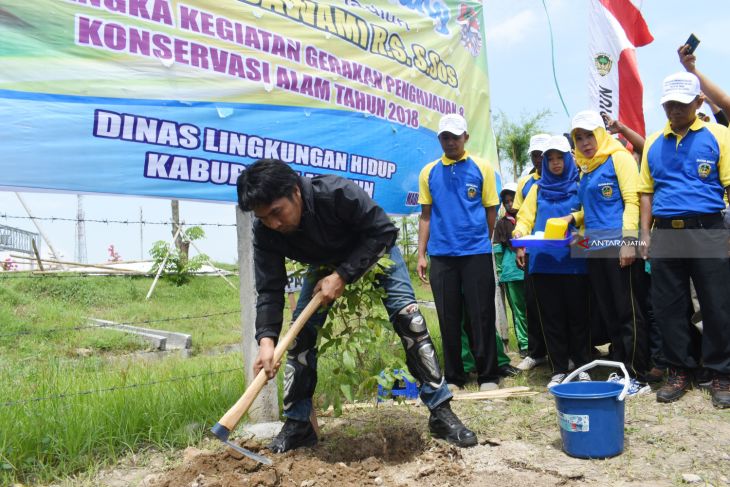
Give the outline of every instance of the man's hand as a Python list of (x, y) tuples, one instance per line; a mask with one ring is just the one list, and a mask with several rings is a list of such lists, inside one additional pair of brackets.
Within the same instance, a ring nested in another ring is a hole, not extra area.
[(634, 247), (629, 245), (624, 245), (620, 248), (619, 257), (619, 263), (621, 268), (623, 268), (632, 265), (635, 260), (636, 256), (636, 252)]
[(333, 302), (343, 294), (346, 284), (343, 278), (335, 271), (317, 282), (314, 289), (314, 293), (321, 291), (322, 295), (323, 304), (327, 305)]
[(516, 249), (516, 261), (519, 268), (524, 270), (526, 265), (526, 263), (525, 259), (526, 255), (525, 248), (521, 247)]
[(254, 375), (256, 376), (263, 368), (269, 380), (274, 378), (279, 368), (280, 364), (281, 363), (273, 364), (275, 344), (273, 338), (265, 337), (259, 341), (259, 351), (253, 366)]
[(417, 266), (417, 273), (419, 278), (423, 283), (428, 284), (428, 280), (426, 276), (426, 272), (428, 267), (428, 262), (425, 256), (419, 256)]
[(687, 72), (694, 73), (696, 69), (696, 56), (693, 54), (688, 54), (685, 52), (689, 49), (689, 45), (685, 44), (681, 46), (677, 50), (680, 62)]

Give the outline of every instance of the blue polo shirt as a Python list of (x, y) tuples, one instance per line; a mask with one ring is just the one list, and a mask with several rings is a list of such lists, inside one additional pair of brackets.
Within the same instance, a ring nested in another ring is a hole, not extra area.
[(713, 123), (707, 123), (697, 118), (683, 137), (674, 133), (668, 122), (664, 130), (651, 135), (646, 141), (641, 168), (639, 193), (653, 193), (652, 213), (655, 217), (664, 218), (680, 217), (698, 214), (710, 214), (719, 212), (726, 207), (723, 198), (724, 189), (730, 185), (730, 132), (726, 127)]
[(419, 204), (424, 205), (431, 205), (430, 233), (427, 248), (428, 254), (432, 256), (461, 256), (492, 253), (485, 208), (500, 205), (494, 171), (488, 163), (465, 152), (464, 156), (456, 162), (444, 156), (428, 164), (422, 169), (419, 178)]

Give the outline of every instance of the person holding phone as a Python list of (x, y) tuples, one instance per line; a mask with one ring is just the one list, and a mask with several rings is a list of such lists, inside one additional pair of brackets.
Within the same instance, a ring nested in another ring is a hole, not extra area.
[[(686, 43), (680, 46), (677, 51), (680, 62), (686, 71), (695, 75), (699, 81), (701, 90), (705, 95), (708, 98), (728, 115), (730, 115), (730, 95), (723, 90), (708, 77), (697, 68), (697, 57), (694, 53), (696, 48), (696, 42), (690, 44)], [(689, 43), (693, 36), (690, 36)]]
[[(650, 258), (652, 275), (651, 296), (655, 317), (662, 330), (664, 359), (669, 366), (668, 381), (656, 393), (657, 402), (669, 403), (680, 399), (691, 386), (692, 376), (702, 365), (715, 374), (710, 388), (713, 406), (730, 409), (730, 286), (730, 261), (728, 257), (728, 213), (722, 214), (726, 207), (723, 197), (730, 194), (730, 131), (725, 127), (699, 120), (695, 114), (702, 102), (700, 96), (700, 78), (690, 72), (679, 72), (664, 78), (661, 102), (668, 120), (664, 128), (648, 137), (642, 158), (640, 183), (642, 255)], [(703, 316), (703, 327), (700, 353), (692, 346), (690, 278), (694, 284)], [(687, 50), (683, 45), (680, 55)]]

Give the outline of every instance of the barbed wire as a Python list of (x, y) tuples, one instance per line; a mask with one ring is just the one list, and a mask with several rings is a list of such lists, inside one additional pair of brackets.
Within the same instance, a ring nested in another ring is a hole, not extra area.
[[(130, 220), (98, 219), (55, 217), (46, 217), (15, 215), (9, 215), (4, 213), (0, 213), (0, 218), (12, 219), (36, 220), (53, 222), (57, 221), (76, 222), (93, 223), (138, 225), (136, 224), (147, 225), (174, 225), (174, 222), (168, 221), (158, 221)], [(188, 227), (193, 226), (235, 227), (236, 223), (210, 223), (206, 222), (194, 223), (182, 222), (180, 224)]]
[(101, 277), (153, 277), (153, 274), (139, 274), (123, 273), (113, 274), (100, 272), (98, 275), (94, 272), (62, 273), (53, 273), (47, 272), (41, 273), (30, 271), (30, 274), (25, 271), (7, 271), (0, 274), (0, 280), (23, 279), (61, 278), (78, 278)]
[(137, 321), (101, 323), (92, 325), (84, 325), (65, 327), (60, 326), (43, 330), (31, 330), (27, 329), (9, 333), (0, 334), (0, 338), (12, 337), (30, 335), (39, 335), (64, 332), (101, 328), (111, 328), (122, 325), (134, 325), (187, 320), (234, 314), (240, 313), (240, 310), (231, 310), (233, 311), (220, 312), (194, 316), (185, 316), (169, 318), (165, 318)]
[(83, 391), (72, 393), (59, 394), (14, 401), (9, 401), (0, 403), (0, 407), (9, 407), (43, 401), (58, 399), (65, 399), (69, 398), (100, 393), (110, 392), (137, 388), (187, 380), (233, 372), (243, 370), (243, 367), (238, 367), (234, 368), (226, 369), (204, 373), (166, 379), (144, 383), (98, 389)]
[[(114, 277), (133, 278), (155, 277), (153, 273), (108, 273), (92, 271), (74, 273), (70, 272), (57, 273), (47, 272), (42, 273), (31, 271), (7, 271), (5, 272), (0, 272), (0, 280), (25, 279), (60, 278), (82, 278), (103, 277), (110, 278)], [(211, 272), (193, 274), (193, 276), (206, 277), (219, 277), (219, 273)], [(235, 271), (228, 275), (234, 276), (238, 275)]]

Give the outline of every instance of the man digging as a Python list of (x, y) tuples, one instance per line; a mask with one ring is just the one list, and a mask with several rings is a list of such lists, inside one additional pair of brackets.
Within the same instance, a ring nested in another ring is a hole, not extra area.
[(254, 212), (254, 259), (257, 297), (256, 338), (260, 348), (254, 364), (254, 374), (264, 369), (269, 379), (274, 378), (280, 364), (273, 363), (274, 348), (282, 327), (286, 279), (285, 257), (309, 265), (294, 314), (295, 319), (317, 291), (321, 292), (326, 310), (311, 317), (288, 352), (284, 383), (284, 426), (268, 448), (277, 453), (317, 444), (317, 437), (309, 418), (312, 408), (312, 397), (317, 383), (317, 358), (316, 339), (332, 302), (342, 295), (346, 284), (356, 281), (385, 254), (389, 254), (393, 264), (378, 283), (386, 292), (383, 302), (395, 330), (403, 344), (410, 373), (421, 383), (420, 398), (430, 411), (429, 430), (432, 435), (461, 447), (477, 445), (476, 435), (463, 424), (450, 408), (451, 395), (445, 383), (425, 321), (418, 308), (408, 272), (399, 249), (395, 244), (398, 230), (385, 213), (362, 189), (347, 179), (332, 175), (323, 175), (312, 178), (300, 177), (287, 164), (277, 160), (259, 160), (242, 173), (237, 182), (238, 202), (241, 210)]

